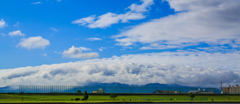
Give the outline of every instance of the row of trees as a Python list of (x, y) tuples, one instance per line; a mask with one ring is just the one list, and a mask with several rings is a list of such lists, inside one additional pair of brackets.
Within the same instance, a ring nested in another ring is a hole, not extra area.
[[(86, 90), (85, 89), (82, 100), (87, 100), (89, 96), (88, 95)], [(115, 93), (111, 93), (110, 95), (110, 99), (111, 97), (114, 101), (116, 97), (117, 97), (119, 96)], [(189, 93), (189, 98), (190, 96), (192, 101), (195, 96), (193, 93)], [(82, 93), (79, 89), (76, 93)], [(80, 98), (75, 98), (76, 101), (80, 100)]]
[[(83, 99), (83, 101), (88, 99), (89, 96), (88, 95), (86, 90), (85, 89), (83, 96), (82, 101)], [(111, 93), (110, 96), (111, 99), (112, 97), (114, 101), (115, 99), (118, 95), (115, 93)], [(78, 94), (82, 93), (79, 89), (76, 93), (80, 93)], [(81, 100), (80, 98), (75, 98), (76, 101)], [(73, 100), (73, 99), (72, 98), (72, 100)]]

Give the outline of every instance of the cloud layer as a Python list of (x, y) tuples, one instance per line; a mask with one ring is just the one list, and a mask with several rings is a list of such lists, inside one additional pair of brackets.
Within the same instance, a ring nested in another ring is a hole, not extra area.
[(62, 52), (63, 57), (74, 58), (84, 58), (82, 59), (89, 58), (94, 58), (99, 57), (99, 54), (95, 52), (83, 53), (82, 52), (82, 51), (86, 51), (91, 50), (91, 49), (84, 47), (75, 47), (73, 46), (67, 50), (64, 50), (63, 54)]
[(228, 44), (235, 47), (240, 45), (239, 41), (240, 37), (240, 17), (239, 19), (240, 13), (239, 11), (240, 7), (240, 0), (212, 0), (208, 1), (196, 0), (168, 0), (170, 7), (179, 13), (165, 17), (157, 19), (152, 20), (149, 22), (143, 23), (139, 25), (133, 27), (123, 32), (115, 37), (119, 45), (126, 46), (130, 46), (135, 44), (140, 43), (144, 45), (141, 49), (158, 49), (175, 48), (179, 48), (194, 45), (198, 45), (201, 41), (211, 45), (221, 45)]
[(141, 0), (142, 4), (141, 5), (135, 4), (133, 4), (127, 8), (131, 10), (124, 14), (118, 14), (109, 12), (105, 14), (101, 15), (97, 17), (94, 15), (87, 17), (75, 20), (76, 21), (72, 21), (73, 24), (77, 24), (83, 26), (87, 26), (89, 28), (103, 28), (111, 26), (113, 24), (117, 24), (120, 20), (123, 23), (129, 22), (129, 20), (135, 20), (144, 19), (146, 16), (143, 14), (147, 11), (148, 11), (151, 5), (154, 4), (153, 0)]
[[(0, 86), (13, 85), (23, 85), (21, 84), (30, 85), (85, 85), (92, 82), (107, 83), (116, 82), (128, 84), (138, 84), (140, 85), (150, 83), (160, 83), (171, 84), (171, 83), (189, 86), (219, 87), (220, 80), (222, 80), (225, 87), (229, 84), (235, 85), (236, 83), (240, 83), (240, 71), (235, 69), (240, 69), (239, 60), (240, 56), (239, 52), (235, 52), (231, 54), (212, 53), (212, 54), (204, 52), (188, 52), (184, 51), (182, 52), (174, 52), (152, 53), (144, 54), (128, 55), (124, 55), (120, 57), (114, 56), (110, 58), (96, 59), (74, 62), (64, 63), (58, 64), (46, 65), (31, 67), (26, 67), (11, 69), (6, 69), (0, 70)], [(223, 67), (215, 67), (221, 65)]]
[(49, 40), (47, 40), (43, 38), (40, 36), (37, 36), (35, 37), (24, 38), (20, 40), (22, 41), (17, 45), (18, 48), (18, 46), (29, 49), (33, 49), (40, 48), (44, 49), (46, 46), (50, 44)]

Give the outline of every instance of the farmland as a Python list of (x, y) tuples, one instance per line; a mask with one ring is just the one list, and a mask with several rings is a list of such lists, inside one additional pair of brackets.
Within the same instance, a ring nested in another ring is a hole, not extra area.
[[(240, 95), (195, 95), (197, 96), (193, 98), (193, 100), (187, 95), (120, 95), (114, 100), (109, 97), (109, 95), (89, 95), (89, 99), (86, 101), (76, 101), (79, 103), (86, 103), (103, 102), (214, 102), (240, 102)], [(78, 98), (82, 99), (83, 97), (83, 95), (57, 95), (37, 94), (0, 94), (0, 103), (40, 103), (44, 102), (49, 103), (54, 103), (58, 102), (67, 103), (74, 103), (77, 102), (73, 99)]]

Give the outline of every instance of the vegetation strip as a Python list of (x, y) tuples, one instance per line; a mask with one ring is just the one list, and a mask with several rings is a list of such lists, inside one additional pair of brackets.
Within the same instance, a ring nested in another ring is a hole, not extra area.
[(177, 103), (188, 102), (198, 102), (196, 103), (205, 102), (215, 102), (213, 103), (222, 102), (240, 102), (240, 95), (220, 95), (222, 96), (215, 95), (217, 96), (209, 95), (211, 96), (205, 95), (196, 95), (192, 98), (188, 95), (139, 95), (120, 95), (116, 94), (102, 95), (88, 95), (87, 91), (86, 93), (85, 93), (84, 91), (84, 94), (74, 95), (47, 95), (27, 94), (0, 94), (0, 103), (124, 103), (135, 103), (133, 102), (142, 103), (146, 102), (149, 103), (155, 103), (162, 102), (166, 103), (171, 102)]

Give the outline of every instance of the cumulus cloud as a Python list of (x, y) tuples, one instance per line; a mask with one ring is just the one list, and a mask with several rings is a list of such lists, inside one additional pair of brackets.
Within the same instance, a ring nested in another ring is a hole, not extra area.
[(215, 87), (219, 87), (220, 80), (222, 80), (224, 86), (233, 85), (240, 82), (239, 80), (240, 72), (238, 69), (240, 68), (239, 61), (240, 56), (240, 52), (229, 53), (225, 54), (217, 53), (195, 52), (180, 51), (178, 52), (148, 53), (144, 54), (127, 55), (119, 56), (121, 57), (114, 56), (110, 58), (96, 59), (87, 60), (75, 62), (64, 63), (58, 64), (46, 65), (31, 67), (25, 67), (10, 69), (4, 69), (0, 70), (0, 86), (13, 85), (20, 85), (24, 84), (29, 85), (62, 85), (62, 83), (69, 85), (85, 85), (92, 82), (107, 83), (116, 82), (128, 84), (137, 84), (141, 85), (149, 83), (180, 84), (180, 85), (191, 86)]
[(99, 57), (99, 54), (95, 52), (83, 53), (82, 52), (82, 51), (86, 51), (91, 50), (91, 49), (84, 47), (75, 47), (73, 46), (67, 50), (64, 50), (63, 54), (62, 52), (63, 57), (74, 58), (84, 58), (82, 59), (87, 58), (94, 58)]
[(0, 21), (0, 28), (2, 28), (6, 26), (6, 22), (2, 19)]
[(18, 46), (29, 49), (33, 49), (40, 48), (44, 49), (46, 46), (50, 44), (49, 40), (47, 40), (41, 37), (42, 36), (37, 36), (35, 37), (30, 37), (26, 39), (26, 38), (21, 39), (21, 41), (17, 46), (18, 48)]
[(94, 41), (99, 40), (103, 40), (101, 38), (93, 37), (91, 38), (87, 38), (87, 40)]
[(118, 14), (109, 12), (105, 14), (101, 15), (97, 17), (94, 15), (87, 17), (75, 20), (76, 21), (72, 21), (73, 24), (77, 24), (83, 26), (87, 26), (89, 28), (103, 28), (111, 26), (113, 24), (117, 24), (120, 20), (123, 23), (129, 22), (129, 20), (135, 20), (144, 19), (146, 16), (143, 14), (147, 11), (148, 11), (151, 5), (154, 4), (153, 0), (141, 0), (142, 4), (141, 5), (135, 4), (133, 4), (127, 8), (131, 10), (124, 14)]
[(240, 7), (240, 0), (212, 0), (208, 1), (196, 0), (167, 0), (171, 8), (178, 12), (178, 13), (157, 19), (152, 20), (148, 22), (137, 25), (130, 28), (115, 36), (114, 37), (118, 44), (122, 46), (130, 46), (139, 43), (145, 45), (140, 49), (158, 49), (175, 48), (179, 48), (188, 46), (197, 45), (202, 42), (212, 45), (216, 45), (233, 44), (232, 46), (240, 46), (239, 40), (240, 38), (240, 17), (239, 19), (240, 13), (239, 11)]
[(26, 35), (19, 30), (15, 31), (9, 32), (9, 34), (11, 37), (16, 36), (24, 36)]
[(42, 4), (42, 2), (33, 2), (35, 3), (30, 3), (33, 4)]

